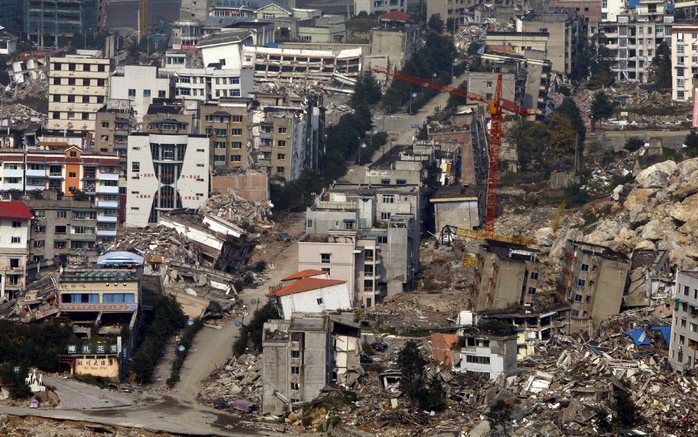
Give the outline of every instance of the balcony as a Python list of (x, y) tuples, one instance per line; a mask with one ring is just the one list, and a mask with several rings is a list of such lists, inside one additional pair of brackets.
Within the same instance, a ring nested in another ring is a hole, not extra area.
[(23, 178), (24, 176), (24, 170), (22, 169), (3, 169), (3, 177), (18, 177)]
[(97, 205), (95, 205), (99, 208), (110, 209), (118, 209), (119, 207), (119, 202), (116, 200), (104, 200), (98, 199), (97, 201)]
[(118, 181), (120, 176), (118, 173), (106, 173), (100, 172), (99, 175), (99, 179), (102, 180), (114, 181)]
[(96, 193), (101, 194), (118, 194), (119, 192), (119, 187), (117, 186), (112, 186), (98, 185)]
[(23, 184), (21, 183), (10, 183), (6, 182), (4, 183), (3, 184), (3, 190), (23, 190)]
[(106, 237), (111, 238), (113, 238), (117, 236), (117, 231), (115, 230), (107, 230), (97, 229), (96, 234), (98, 237), (102, 238)]
[(106, 223), (116, 223), (118, 218), (117, 216), (113, 216), (102, 214), (98, 214), (97, 217), (97, 222)]
[(40, 191), (45, 189), (46, 188), (45, 185), (26, 185), (26, 190), (29, 191)]
[(63, 177), (62, 173), (60, 172), (50, 172), (48, 176), (50, 178), (62, 179)]
[(45, 178), (46, 176), (46, 170), (44, 169), (39, 170), (35, 169), (27, 169), (26, 172), (26, 176), (29, 177), (38, 177)]

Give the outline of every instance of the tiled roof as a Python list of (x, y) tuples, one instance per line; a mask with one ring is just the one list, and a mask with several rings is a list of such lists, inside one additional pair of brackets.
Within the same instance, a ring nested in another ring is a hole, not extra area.
[(309, 278), (310, 277), (301, 279), (281, 288), (272, 289), (265, 295), (268, 297), (274, 296), (279, 297), (324, 288), (346, 283), (346, 281), (331, 279)]
[(383, 21), (384, 20), (397, 20), (409, 22), (413, 22), (411, 16), (403, 12), (398, 11), (394, 11), (385, 14), (379, 17), (379, 20)]
[(282, 279), (282, 281), (290, 281), (320, 275), (326, 274), (323, 271), (314, 269), (306, 269), (308, 270), (303, 270), (288, 276)]
[(9, 219), (31, 220), (33, 215), (27, 206), (22, 202), (15, 202), (9, 201), (7, 202), (0, 202), (0, 218)]

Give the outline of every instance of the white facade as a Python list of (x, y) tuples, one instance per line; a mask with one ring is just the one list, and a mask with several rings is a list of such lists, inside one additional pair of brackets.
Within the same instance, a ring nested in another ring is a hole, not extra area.
[(247, 68), (239, 70), (229, 69), (222, 69), (204, 68), (202, 69), (183, 69), (178, 71), (175, 76), (175, 97), (190, 100), (196, 100), (204, 102), (216, 101), (220, 98), (225, 97), (247, 97), (253, 92), (253, 85), (252, 70)]
[(406, 0), (354, 0), (354, 15), (359, 15), (362, 11), (369, 15), (376, 13), (385, 13), (395, 11), (405, 12), (407, 7)]
[(160, 77), (158, 74), (158, 68), (154, 66), (146, 66), (128, 65), (124, 67), (122, 72), (117, 71), (110, 76), (110, 88), (109, 97), (113, 99), (126, 100), (130, 101), (137, 121), (142, 122), (143, 118), (154, 98), (168, 98), (170, 80), (166, 77)]
[(474, 373), (486, 376), (493, 381), (502, 374), (509, 375), (516, 370), (517, 348), (517, 341), (516, 336), (504, 337), (491, 337), (478, 336), (464, 338), (466, 346), (461, 349), (460, 371)]
[(676, 371), (686, 371), (698, 367), (698, 271), (678, 271), (676, 277), (676, 282), (673, 302), (674, 304), (669, 351), (669, 362)]
[[(200, 49), (204, 67), (213, 64), (220, 64), (220, 68), (238, 70), (242, 68), (242, 46), (251, 46), (253, 43), (253, 39), (249, 30), (232, 29), (215, 34), (200, 42), (197, 47)], [(226, 37), (229, 32), (231, 34)]]
[(7, 298), (11, 298), (14, 291), (18, 290), (26, 286), (26, 270), (30, 233), (30, 220), (15, 218), (0, 218), (0, 304)]
[(294, 313), (321, 313), (325, 311), (348, 310), (352, 309), (351, 297), (346, 281), (339, 284), (317, 289), (285, 295), (278, 298), (281, 305), (284, 319), (290, 320)]
[(158, 221), (160, 214), (178, 208), (197, 209), (205, 203), (209, 196), (210, 162), (210, 139), (204, 136), (188, 135), (138, 134), (129, 136), (128, 141), (126, 225), (142, 227)]
[(617, 16), (621, 13), (624, 8), (625, 4), (625, 0), (602, 0), (601, 5), (601, 19), (604, 21), (615, 21)]
[(671, 42), (672, 72), (672, 101), (685, 102), (692, 101), (694, 92), (693, 79), (694, 74), (698, 73), (698, 25), (684, 24), (675, 24), (672, 29)]

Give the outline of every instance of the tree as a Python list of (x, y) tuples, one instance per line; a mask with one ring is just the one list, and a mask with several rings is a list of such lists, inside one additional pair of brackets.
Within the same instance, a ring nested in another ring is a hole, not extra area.
[(656, 53), (651, 63), (649, 70), (649, 80), (656, 89), (664, 90), (671, 88), (672, 81), (671, 62), (671, 55), (669, 45), (663, 40), (656, 49)]
[(591, 108), (591, 113), (594, 118), (598, 120), (610, 118), (613, 114), (613, 104), (609, 98), (604, 91), (600, 91), (596, 93)]
[(426, 359), (422, 355), (418, 348), (417, 344), (413, 341), (409, 341), (398, 354), (397, 362), (402, 374), (400, 383), (400, 387), (403, 392), (407, 394), (412, 401), (418, 401), (420, 397), (425, 380), (424, 369), (427, 363)]
[(446, 393), (440, 381), (434, 376), (430, 381), (428, 388), (423, 389), (419, 399), (420, 408), (427, 411), (443, 411), (446, 407)]
[[(456, 108), (462, 105), (466, 105), (468, 102), (466, 98), (455, 94), (451, 94), (448, 99), (446, 109)], [(458, 89), (467, 92), (468, 88), (468, 84), (467, 80), (461, 83), (458, 87)]]
[(581, 53), (583, 65), (588, 58), (588, 67), (587, 67), (589, 78), (587, 86), (590, 89), (597, 89), (609, 86), (614, 82), (614, 75), (611, 69), (613, 61), (613, 54), (606, 46), (607, 39), (599, 34), (589, 49), (587, 54)]
[(278, 310), (272, 305), (268, 303), (254, 312), (253, 317), (249, 324), (243, 325), (240, 331), (240, 335), (233, 345), (233, 353), (237, 356), (244, 354), (249, 347), (253, 352), (258, 353), (262, 352), (263, 330), (264, 323), (269, 320), (279, 318)]
[(685, 137), (684, 144), (685, 145), (687, 154), (691, 157), (695, 157), (698, 156), (698, 134), (695, 130), (691, 130), (687, 136)]
[(523, 121), (511, 128), (507, 133), (507, 141), (516, 147), (519, 163), (521, 167), (527, 170), (535, 170), (544, 162), (544, 151), (550, 142), (550, 133), (545, 123), (538, 121)]
[(575, 128), (570, 118), (560, 113), (555, 113), (550, 117), (549, 122), (550, 144), (545, 157), (546, 161), (552, 160), (550, 167), (557, 167), (561, 163), (571, 163), (572, 159), (575, 155), (575, 151), (579, 144), (579, 133)]
[(429, 19), (427, 25), (429, 29), (433, 31), (438, 33), (442, 33), (444, 28), (444, 22), (441, 18), (439, 14), (433, 14)]
[(357, 107), (363, 105), (370, 106), (379, 102), (381, 98), (381, 90), (379, 85), (371, 71), (366, 71), (358, 77), (354, 88), (354, 92), (349, 102), (349, 106), (356, 109)]
[(481, 42), (476, 41), (472, 41), (469, 45), (467, 49), (467, 55), (472, 56), (474, 56), (478, 54), (482, 46)]
[(563, 115), (569, 119), (574, 129), (579, 135), (579, 142), (580, 146), (584, 142), (586, 134), (586, 128), (579, 109), (574, 101), (571, 97), (565, 97), (559, 107), (555, 109), (555, 114), (559, 114)]

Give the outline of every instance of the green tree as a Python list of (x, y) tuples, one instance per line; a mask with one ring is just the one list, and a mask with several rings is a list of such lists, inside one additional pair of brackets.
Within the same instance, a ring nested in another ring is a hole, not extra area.
[(587, 85), (589, 89), (597, 89), (609, 86), (614, 82), (614, 75), (611, 69), (613, 61), (613, 53), (606, 47), (607, 39), (600, 34), (590, 46), (587, 57), (588, 61), (588, 73), (589, 79)]
[(552, 164), (566, 163), (570, 163), (574, 155), (578, 140), (578, 132), (574, 127), (572, 121), (566, 116), (560, 113), (554, 113), (549, 120), (550, 146), (545, 160), (552, 160)]
[(428, 387), (421, 390), (419, 401), (420, 408), (427, 411), (443, 411), (446, 407), (446, 393), (440, 381), (435, 377), (431, 379)]
[(569, 119), (574, 129), (579, 135), (579, 145), (583, 144), (586, 136), (586, 128), (579, 109), (574, 101), (571, 97), (565, 97), (559, 107), (555, 109), (555, 114), (563, 115)]
[(686, 148), (686, 152), (690, 157), (694, 157), (698, 156), (698, 134), (693, 128), (687, 135), (684, 140), (684, 144)]
[(255, 311), (252, 319), (249, 324), (243, 325), (240, 331), (240, 335), (233, 345), (233, 351), (236, 356), (242, 355), (248, 348), (255, 353), (259, 353), (262, 351), (263, 331), (263, 326), (268, 320), (280, 318), (278, 312), (273, 305), (268, 303)]
[(550, 144), (550, 133), (545, 123), (538, 121), (526, 121), (524, 120), (511, 128), (507, 133), (507, 141), (516, 147), (519, 163), (521, 167), (527, 170), (536, 170), (543, 162), (545, 148)]
[(671, 55), (669, 45), (663, 40), (658, 47), (657, 45), (656, 53), (651, 63), (649, 70), (649, 80), (656, 89), (664, 90), (671, 88), (672, 81), (671, 66)]
[(427, 25), (429, 29), (433, 31), (438, 33), (442, 33), (444, 28), (444, 22), (438, 14), (433, 14), (429, 19)]
[(357, 108), (359, 106), (370, 106), (379, 102), (381, 98), (381, 90), (379, 85), (371, 71), (366, 71), (358, 77), (354, 88), (354, 92), (348, 104), (353, 108)]
[(591, 106), (591, 113), (594, 118), (598, 120), (607, 119), (613, 115), (613, 104), (609, 98), (604, 91), (600, 91), (595, 94), (595, 96)]
[(413, 401), (418, 401), (422, 393), (422, 389), (424, 385), (425, 379), (424, 369), (427, 363), (425, 359), (418, 348), (417, 344), (413, 341), (409, 341), (398, 354), (397, 362), (401, 372), (400, 389)]
[[(448, 99), (446, 108), (449, 109), (456, 108), (459, 106), (467, 104), (468, 102), (466, 98), (455, 94), (451, 94)], [(467, 92), (468, 88), (468, 84), (467, 81), (463, 81), (458, 87), (458, 89)]]

